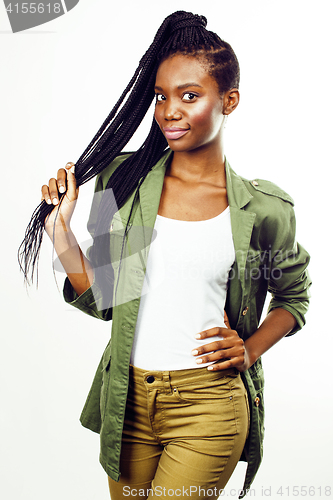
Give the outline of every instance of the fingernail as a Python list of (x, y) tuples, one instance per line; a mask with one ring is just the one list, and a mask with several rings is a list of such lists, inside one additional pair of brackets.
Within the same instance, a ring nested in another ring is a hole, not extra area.
[(197, 364), (200, 364), (204, 361), (200, 358), (197, 358), (196, 361)]
[(196, 334), (195, 337), (197, 339), (201, 339), (201, 334)]
[(65, 191), (65, 187), (64, 186), (60, 186), (59, 188), (59, 192), (62, 193), (66, 192)]
[(75, 174), (75, 166), (74, 165), (70, 168), (70, 172), (73, 174)]
[(57, 205), (58, 203), (58, 199), (57, 198), (53, 198), (52, 203), (53, 201), (53, 204)]
[(50, 198), (49, 198), (45, 200), (47, 204), (50, 204), (48, 205), (52, 204), (52, 202)]
[(212, 365), (210, 365), (206, 368), (211, 371), (214, 369)]
[(192, 355), (194, 355), (194, 356), (199, 354), (198, 350), (195, 349), (191, 351)]

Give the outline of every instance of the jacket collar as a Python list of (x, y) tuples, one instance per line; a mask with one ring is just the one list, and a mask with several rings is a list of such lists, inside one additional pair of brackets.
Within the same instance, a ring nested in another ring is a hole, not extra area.
[[(166, 168), (172, 157), (172, 151), (168, 149), (157, 163), (147, 175), (145, 180), (140, 188), (140, 199), (142, 210), (143, 224), (153, 228), (154, 225), (161, 195)], [(227, 187), (228, 202), (230, 207), (241, 209), (247, 205), (253, 197), (245, 186), (243, 179), (234, 172), (230, 166), (229, 162), (225, 160)]]
[(225, 160), (226, 177), (227, 185), (227, 190), (228, 202), (230, 207), (236, 207), (241, 209), (246, 206), (253, 197), (250, 193), (246, 187), (244, 182), (242, 178), (235, 173), (230, 166), (227, 160)]
[(154, 226), (158, 209), (163, 186), (163, 183), (167, 166), (172, 157), (172, 150), (167, 150), (166, 152), (147, 175), (139, 190), (140, 202), (143, 225), (154, 228)]
[(235, 250), (237, 263), (239, 271), (239, 278), (243, 289), (245, 285), (245, 270), (252, 233), (255, 220), (257, 214), (244, 209), (246, 205), (250, 202), (253, 197), (246, 187), (244, 180), (233, 171), (226, 159), (225, 165), (226, 169), (227, 189), (228, 202), (229, 204), (233, 239)]

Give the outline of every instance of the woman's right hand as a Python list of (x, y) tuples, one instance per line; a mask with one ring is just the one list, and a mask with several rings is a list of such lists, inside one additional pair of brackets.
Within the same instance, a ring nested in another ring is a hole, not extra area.
[[(53, 204), (55, 209), (45, 218), (45, 230), (50, 235), (53, 231), (55, 221), (57, 226), (61, 227), (65, 230), (69, 230), (71, 218), (75, 208), (77, 197), (78, 199), (79, 188), (76, 187), (76, 181), (74, 173), (74, 163), (70, 162), (63, 168), (58, 170), (57, 179), (51, 178), (48, 185), (42, 185), (42, 201), (44, 200), (49, 205)], [(65, 194), (59, 207), (58, 208), (60, 197), (64, 192)]]
[[(68, 162), (65, 169), (59, 169), (57, 175), (57, 179), (53, 178), (49, 180), (49, 185), (42, 185), (42, 199), (48, 204), (54, 206), (53, 211), (45, 218), (45, 230), (53, 242), (54, 248), (63, 267), (76, 293), (80, 295), (84, 292), (92, 285), (94, 278), (94, 271), (90, 263), (83, 253), (70, 227), (71, 218), (77, 201), (79, 188), (77, 189), (75, 176), (72, 169), (75, 164)], [(61, 194), (62, 199), (59, 207)]]

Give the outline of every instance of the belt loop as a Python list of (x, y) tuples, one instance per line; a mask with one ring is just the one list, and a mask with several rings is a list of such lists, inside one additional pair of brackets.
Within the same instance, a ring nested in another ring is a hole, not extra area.
[(170, 376), (170, 372), (165, 371), (164, 373), (163, 371), (163, 382), (164, 388), (166, 392), (171, 392), (171, 385)]

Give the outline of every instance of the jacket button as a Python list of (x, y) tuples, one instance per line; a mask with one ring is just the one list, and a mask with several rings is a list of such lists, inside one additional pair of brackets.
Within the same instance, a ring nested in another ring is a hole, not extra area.
[(247, 314), (249, 307), (245, 307), (242, 312), (242, 315), (245, 316)]
[(254, 400), (254, 402), (257, 408), (259, 406), (260, 402), (260, 398), (258, 397), (257, 396)]
[(254, 180), (251, 182), (254, 187), (255, 185), (255, 187), (259, 185), (257, 181)]
[(146, 381), (149, 383), (153, 383), (155, 379), (154, 380), (154, 376), (150, 375), (146, 378)]

